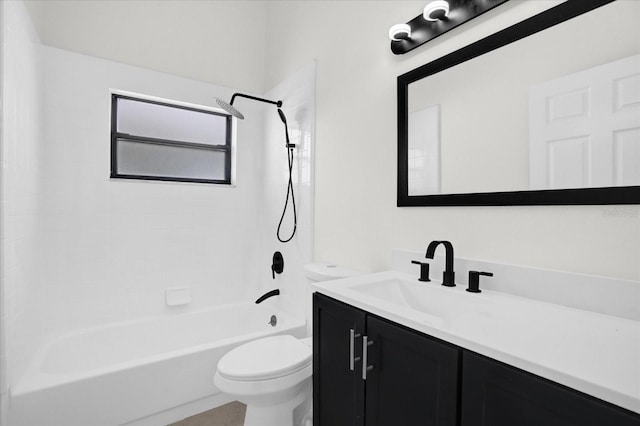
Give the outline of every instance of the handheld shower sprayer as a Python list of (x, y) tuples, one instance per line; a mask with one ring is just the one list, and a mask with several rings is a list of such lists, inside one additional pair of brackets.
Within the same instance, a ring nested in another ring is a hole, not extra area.
[[(295, 235), (297, 227), (297, 214), (292, 176), (293, 160), (293, 149), (297, 146), (290, 143), (287, 121), (285, 114), (281, 109), (282, 105), (282, 100), (275, 101), (234, 92), (229, 103), (219, 98), (215, 98), (216, 103), (229, 114), (239, 119), (244, 119), (244, 115), (233, 106), (236, 97), (240, 97), (271, 104), (276, 105), (279, 116), (285, 127), (285, 139), (287, 151), (288, 165), (288, 170), (289, 174), (285, 204), (283, 210), (277, 229), (276, 235), (278, 240), (283, 243), (291, 241)], [(290, 197), (292, 201), (293, 215), (293, 228), (291, 234), (286, 238), (281, 237), (281, 228), (289, 203)]]
[(287, 123), (286, 117), (283, 112), (280, 108), (278, 108), (278, 112), (281, 119), (284, 124), (286, 125)]

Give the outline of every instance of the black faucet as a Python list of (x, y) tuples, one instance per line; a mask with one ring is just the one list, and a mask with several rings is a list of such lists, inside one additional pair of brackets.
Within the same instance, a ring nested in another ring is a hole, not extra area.
[(479, 279), (480, 275), (491, 277), (493, 276), (493, 273), (486, 272), (482, 271), (469, 271), (468, 280), (468, 287), (466, 290), (467, 292), (476, 293), (480, 293), (481, 291), (479, 288)]
[(427, 282), (431, 281), (429, 277), (429, 263), (412, 260), (411, 263), (414, 264), (420, 265), (420, 274), (419, 281), (426, 282)]
[(442, 285), (451, 287), (455, 286), (454, 278), (455, 276), (453, 265), (454, 265), (454, 252), (453, 245), (448, 241), (432, 241), (428, 246), (425, 257), (431, 259), (433, 259), (437, 246), (441, 244), (445, 246), (445, 269), (443, 273), (443, 280)]

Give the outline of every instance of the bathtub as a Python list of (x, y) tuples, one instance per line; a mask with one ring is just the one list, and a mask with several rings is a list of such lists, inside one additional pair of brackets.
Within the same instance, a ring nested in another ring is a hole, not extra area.
[[(166, 413), (179, 407), (193, 406), (198, 401), (212, 401), (215, 395), (223, 396), (213, 383), (217, 362), (227, 351), (249, 340), (275, 334), (291, 334), (297, 337), (305, 337), (305, 320), (296, 319), (284, 312), (276, 312), (266, 304), (243, 303), (161, 318), (140, 320), (87, 329), (59, 336), (47, 342), (35, 357), (31, 367), (20, 381), (10, 389), (10, 425), (87, 426), (134, 424), (157, 424), (159, 413)], [(269, 322), (272, 313), (277, 316), (277, 326), (271, 326)], [(154, 416), (157, 420), (146, 423), (140, 420)]]

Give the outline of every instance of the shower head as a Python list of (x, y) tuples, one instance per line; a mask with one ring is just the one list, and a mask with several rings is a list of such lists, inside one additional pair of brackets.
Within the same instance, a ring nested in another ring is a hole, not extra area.
[(223, 100), (218, 98), (214, 98), (220, 107), (233, 116), (239, 119), (244, 119), (244, 115), (235, 108), (230, 104)]

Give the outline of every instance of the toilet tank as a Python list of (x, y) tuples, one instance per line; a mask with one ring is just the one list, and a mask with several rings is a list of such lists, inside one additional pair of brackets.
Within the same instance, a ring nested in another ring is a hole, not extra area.
[(363, 274), (363, 271), (354, 270), (330, 263), (312, 263), (304, 265), (305, 276), (309, 281), (314, 282), (324, 281), (343, 278)]

